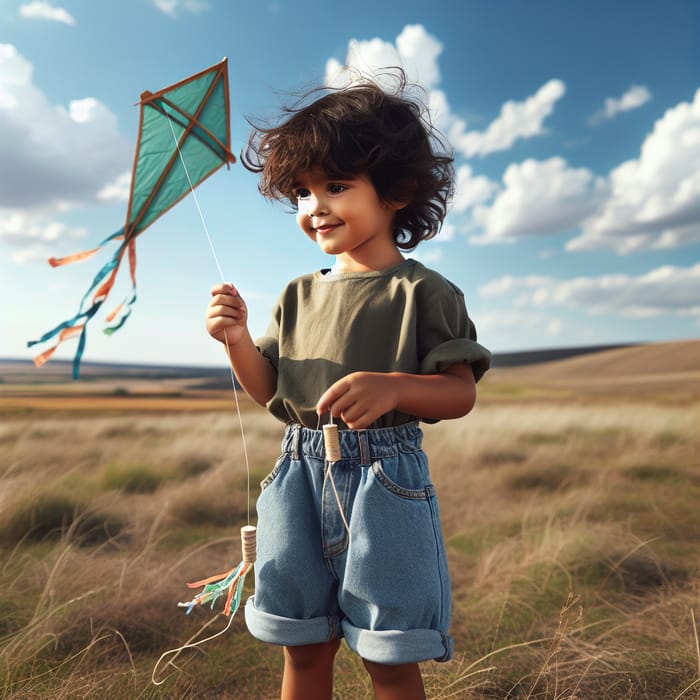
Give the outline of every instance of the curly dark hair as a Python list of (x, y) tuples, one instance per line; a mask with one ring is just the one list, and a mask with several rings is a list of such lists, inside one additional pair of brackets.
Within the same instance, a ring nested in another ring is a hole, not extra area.
[(394, 68), (390, 74), (397, 77), (398, 87), (392, 95), (373, 82), (367, 81), (340, 89), (319, 88), (308, 93), (294, 106), (284, 108), (285, 121), (274, 127), (257, 126), (251, 122), (252, 130), (241, 158), (245, 168), (260, 174), (259, 189), (266, 198), (289, 202), (295, 210), (297, 202), (294, 192), (294, 179), (300, 173), (319, 166), (329, 178), (345, 179), (361, 175), (367, 175), (382, 201), (408, 203), (396, 212), (394, 222), (394, 238), (398, 247), (407, 250), (438, 234), (454, 190), (453, 156), (444, 139), (425, 116), (427, 112), (420, 100), (407, 96), (407, 83), (403, 71)]

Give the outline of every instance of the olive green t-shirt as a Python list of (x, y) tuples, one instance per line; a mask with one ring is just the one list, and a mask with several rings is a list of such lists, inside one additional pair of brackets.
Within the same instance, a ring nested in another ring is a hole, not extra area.
[[(322, 394), (337, 380), (354, 371), (399, 372), (435, 375), (455, 363), (469, 362), (478, 381), (490, 365), (490, 352), (476, 342), (476, 329), (468, 316), (462, 292), (445, 278), (414, 260), (408, 259), (388, 270), (354, 273), (337, 273), (320, 271), (297, 278), (287, 285), (276, 304), (266, 335), (256, 341), (259, 349), (277, 370), (276, 392), (267, 405), (272, 414), (286, 423), (293, 422), (317, 429), (319, 422), (315, 407)], [(394, 411), (381, 417), (372, 427), (390, 427), (420, 418)]]

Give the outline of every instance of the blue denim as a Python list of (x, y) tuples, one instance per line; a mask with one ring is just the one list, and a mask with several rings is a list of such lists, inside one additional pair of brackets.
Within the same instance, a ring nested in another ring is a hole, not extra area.
[[(263, 641), (287, 646), (320, 643), (344, 636), (349, 647), (367, 660), (391, 665), (433, 659), (445, 661), (452, 657), (453, 645), (448, 632), (451, 611), (450, 584), (435, 492), (430, 480), (426, 455), (421, 449), (422, 433), (416, 422), (392, 428), (357, 431), (346, 430), (339, 433), (342, 460), (332, 463), (325, 462), (322, 431), (288, 425), (282, 444), (282, 452), (272, 472), (264, 479), (258, 503), (257, 556), (255, 567), (255, 595), (248, 600), (245, 611), (247, 625), (252, 635)], [(346, 530), (343, 514), (349, 524), (350, 536)], [(338, 494), (333, 491), (329, 468)]]

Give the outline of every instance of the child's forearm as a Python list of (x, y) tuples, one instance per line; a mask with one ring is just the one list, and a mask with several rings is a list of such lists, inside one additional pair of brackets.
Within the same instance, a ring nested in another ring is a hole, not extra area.
[(264, 406), (274, 396), (276, 385), (276, 371), (272, 364), (259, 352), (247, 330), (239, 341), (234, 345), (227, 348), (231, 366), (237, 379), (246, 392), (258, 403)]
[(396, 373), (390, 374), (397, 383), (398, 396), (396, 409), (404, 413), (430, 419), (449, 419), (462, 417), (471, 411), (476, 401), (476, 388), (472, 368), (468, 365), (455, 365), (445, 372), (431, 375), (420, 375)]

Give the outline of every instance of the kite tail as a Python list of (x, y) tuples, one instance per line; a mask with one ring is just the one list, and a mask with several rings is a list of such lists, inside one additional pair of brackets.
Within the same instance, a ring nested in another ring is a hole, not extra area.
[[(73, 362), (73, 378), (78, 380), (80, 369), (80, 364), (86, 343), (86, 336), (88, 323), (97, 313), (106, 299), (113, 285), (125, 249), (129, 244), (123, 242), (112, 258), (99, 271), (81, 300), (76, 314), (45, 333), (39, 339), (27, 342), (28, 348), (44, 343), (57, 337), (57, 342), (52, 346), (35, 357), (34, 362), (37, 367), (43, 366), (49, 359), (60, 345), (66, 340), (80, 334), (78, 344)], [(123, 237), (123, 228), (104, 240), (97, 248), (61, 258), (50, 258), (49, 263), (55, 267), (86, 259), (98, 251), (110, 241)], [(88, 298), (94, 293), (92, 299)]]
[(105, 328), (103, 332), (108, 335), (112, 335), (122, 327), (131, 314), (134, 305), (137, 300), (135, 272), (136, 272), (136, 260), (135, 239), (131, 238), (127, 245), (129, 262), (131, 285), (131, 289), (130, 293), (106, 318), (106, 322), (111, 323), (121, 312), (121, 318), (111, 326)]
[(210, 603), (212, 610), (219, 597), (226, 593), (227, 597), (223, 612), (227, 616), (234, 616), (240, 605), (246, 576), (253, 568), (256, 551), (256, 528), (252, 526), (245, 526), (241, 530), (243, 561), (236, 567), (230, 571), (212, 576), (196, 582), (188, 583), (189, 588), (205, 587), (187, 603), (178, 603), (178, 607), (187, 607), (186, 614), (190, 613), (195, 606)]
[(123, 237), (124, 228), (121, 229), (103, 240), (98, 246), (92, 249), (76, 253), (59, 258), (53, 257), (49, 258), (48, 262), (53, 267), (63, 266), (64, 265), (82, 261), (91, 257), (98, 252), (106, 245), (113, 240)]

